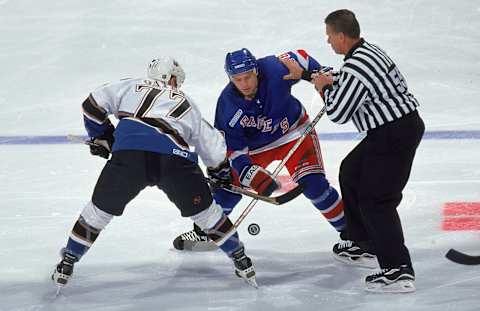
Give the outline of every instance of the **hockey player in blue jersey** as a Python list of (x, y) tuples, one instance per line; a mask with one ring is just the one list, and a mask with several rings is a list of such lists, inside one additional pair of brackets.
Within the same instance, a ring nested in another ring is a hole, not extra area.
[[(299, 138), (309, 123), (309, 117), (302, 103), (291, 94), (291, 87), (300, 80), (286, 80), (282, 78), (289, 72), (279, 59), (286, 58), (293, 58), (308, 72), (320, 71), (323, 67), (303, 50), (297, 50), (277, 56), (267, 56), (257, 60), (248, 49), (245, 48), (226, 54), (225, 69), (230, 81), (218, 98), (214, 126), (225, 134), (229, 158), (238, 184), (250, 188), (263, 195), (269, 196), (280, 187), (280, 182), (265, 169), (271, 162), (282, 159)], [(326, 179), (319, 141), (314, 130), (305, 139), (295, 153), (286, 163), (286, 167), (293, 181), (303, 186), (303, 193), (339, 233), (345, 229), (345, 221), (343, 211), (343, 203), (337, 192)], [(241, 199), (241, 195), (220, 189), (214, 193), (214, 198), (228, 215)], [(208, 238), (194, 225), (194, 229), (175, 238), (174, 245), (176, 249), (187, 249), (184, 245), (186, 241), (193, 240), (198, 244), (208, 244)], [(302, 79), (311, 80), (308, 75)]]
[[(225, 140), (219, 131), (210, 125), (203, 119), (195, 102), (179, 89), (185, 78), (185, 74), (181, 66), (171, 57), (162, 57), (153, 60), (148, 67), (147, 78), (125, 79), (101, 87), (91, 93), (83, 103), (84, 120), (86, 129), (91, 138), (90, 145), (91, 153), (108, 159), (111, 154), (99, 177), (91, 198), (82, 211), (71, 231), (66, 245), (62, 252), (62, 258), (52, 274), (52, 279), (59, 289), (67, 284), (72, 275), (74, 264), (84, 256), (102, 231), (115, 216), (121, 216), (127, 204), (137, 196), (146, 186), (155, 186), (164, 191), (170, 200), (180, 210), (182, 217), (189, 217), (206, 232), (209, 238), (232, 259), (236, 274), (252, 285), (256, 286), (254, 267), (250, 258), (245, 255), (244, 248), (232, 223), (212, 197), (209, 187), (197, 162), (198, 154), (207, 167), (210, 175), (228, 181), (229, 164)], [(112, 114), (120, 121), (115, 129), (107, 117)]]

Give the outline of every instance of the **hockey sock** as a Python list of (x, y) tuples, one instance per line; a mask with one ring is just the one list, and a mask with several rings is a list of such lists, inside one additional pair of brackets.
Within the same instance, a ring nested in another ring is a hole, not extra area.
[(229, 218), (225, 214), (217, 223), (212, 229), (206, 230), (207, 235), (213, 240), (216, 245), (230, 257), (231, 257), (233, 252), (238, 249), (241, 245), (238, 234)]
[(65, 251), (74, 255), (79, 259), (84, 255), (95, 241), (101, 231), (88, 225), (85, 221), (81, 215), (76, 222), (70, 234)]
[(221, 207), (226, 215), (229, 215), (233, 209), (240, 201), (242, 197), (240, 194), (233, 193), (225, 190), (223, 189), (218, 189), (214, 194), (213, 196), (215, 200)]
[(304, 194), (322, 214), (333, 227), (339, 232), (345, 229), (346, 225), (343, 209), (344, 209), (343, 203), (336, 189), (331, 186), (323, 174), (310, 174), (301, 178), (298, 183), (302, 185)]
[(76, 256), (79, 259), (85, 254), (95, 241), (102, 229), (104, 229), (113, 217), (114, 216), (101, 210), (90, 201), (85, 207), (75, 224), (70, 234), (65, 251)]
[(239, 248), (240, 242), (238, 234), (229, 218), (225, 214), (220, 206), (214, 200), (209, 208), (191, 217), (194, 222), (208, 235), (217, 246), (229, 256), (231, 256), (232, 252)]

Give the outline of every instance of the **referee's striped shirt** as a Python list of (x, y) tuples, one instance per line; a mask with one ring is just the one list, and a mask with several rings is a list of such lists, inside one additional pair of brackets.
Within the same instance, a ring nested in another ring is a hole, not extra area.
[(386, 53), (377, 46), (367, 42), (362, 38), (349, 52), (345, 57), (345, 63), (334, 76), (333, 86), (323, 89), (328, 117), (334, 122), (342, 124), (352, 120), (359, 132), (367, 131), (378, 127), (385, 123), (394, 121), (417, 109), (418, 103), (414, 96), (410, 94), (405, 80), (395, 64)]

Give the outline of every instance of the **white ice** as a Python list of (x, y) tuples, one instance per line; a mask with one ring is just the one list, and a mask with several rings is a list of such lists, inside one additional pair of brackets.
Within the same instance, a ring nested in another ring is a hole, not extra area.
[[(461, 266), (447, 261), (443, 255), (451, 247), (476, 255), (480, 254), (479, 231), (441, 231), (442, 207), (445, 202), (478, 202), (480, 198), (480, 150), (478, 139), (424, 140), (419, 148), (412, 175), (399, 210), (417, 276), (417, 293), (405, 295), (369, 294), (363, 290), (363, 278), (371, 271), (344, 266), (331, 259), (331, 248), (338, 236), (306, 199), (299, 198), (281, 208), (259, 203), (245, 223), (259, 223), (262, 231), (258, 236), (250, 236), (242, 226), (240, 234), (256, 266), (260, 288), (255, 290), (233, 276), (231, 262), (221, 253), (183, 253), (173, 250), (171, 243), (175, 236), (192, 226), (161, 193), (150, 188), (128, 206), (124, 216), (115, 219), (101, 235), (88, 254), (76, 265), (74, 278), (58, 298), (54, 299), (55, 288), (49, 278), (68, 233), (78, 214), (88, 200), (104, 161), (90, 156), (86, 147), (76, 144), (50, 145), (0, 145), (0, 310), (350, 310), (480, 310), (480, 271), (478, 266)], [(331, 10), (347, 7), (357, 12), (365, 39), (380, 45), (393, 57), (421, 104), (420, 111), (429, 130), (479, 130), (480, 38), (480, 2), (470, 0), (444, 1), (366, 1), (265, 1), (172, 0), (156, 1), (0, 0), (0, 136), (84, 134), (80, 104), (92, 89), (105, 82), (144, 74), (146, 62), (158, 54), (176, 55), (188, 74), (183, 90), (195, 97), (207, 119), (212, 120), (216, 99), (227, 80), (223, 70), (224, 55), (228, 51), (248, 46), (257, 56), (279, 53), (303, 47), (322, 63), (338, 67), (343, 59), (332, 52), (325, 39), (323, 19)], [(336, 186), (339, 162), (357, 141), (323, 141), (322, 145), (328, 176)], [(319, 102), (308, 84), (302, 83), (293, 89), (312, 115), (320, 109)], [(340, 127), (324, 118), (317, 127), (319, 133), (353, 131), (352, 125)], [(233, 214), (234, 219), (247, 203), (245, 198)]]

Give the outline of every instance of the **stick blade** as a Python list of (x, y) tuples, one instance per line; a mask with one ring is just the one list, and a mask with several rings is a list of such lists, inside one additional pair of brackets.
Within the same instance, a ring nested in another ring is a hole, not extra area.
[(278, 205), (280, 205), (288, 202), (299, 196), (302, 192), (303, 194), (303, 187), (300, 185), (296, 186), (296, 187), (282, 195), (275, 197), (274, 198)]
[(450, 249), (446, 254), (445, 257), (453, 262), (464, 265), (480, 265), (480, 256), (473, 256), (462, 253), (454, 249)]

